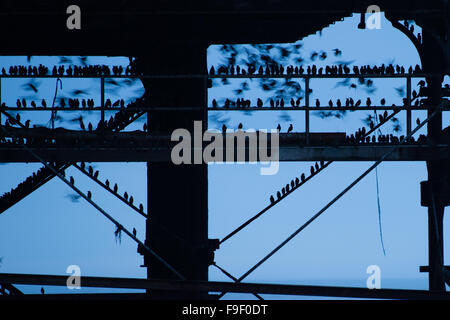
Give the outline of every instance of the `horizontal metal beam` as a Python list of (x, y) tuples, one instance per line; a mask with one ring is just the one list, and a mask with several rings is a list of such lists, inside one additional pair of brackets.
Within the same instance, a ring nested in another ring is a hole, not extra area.
[[(90, 277), (82, 276), (81, 281), (81, 287), (116, 288), (158, 290), (183, 291), (217, 292), (252, 293), (256, 292), (262, 294), (318, 296), (333, 297), (369, 298), (380, 299), (450, 299), (450, 294), (443, 292), (436, 292), (421, 290), (385, 289), (372, 289), (349, 287), (319, 286), (299, 285), (272, 284), (223, 282), (209, 281), (209, 282), (197, 281), (147, 280), (149, 279), (123, 278), (95, 277)], [(15, 274), (10, 274), (4, 273), (0, 275), (0, 282), (13, 284), (34, 285), (67, 286), (67, 276), (45, 275)]]
[(132, 73), (134, 74), (122, 74), (118, 75), (110, 74), (86, 75), (70, 75), (66, 74), (58, 75), (47, 74), (37, 75), (0, 75), (0, 79), (9, 79), (44, 78), (63, 78), (82, 79), (101, 78), (112, 79), (116, 78), (133, 79), (179, 79), (198, 78), (221, 79), (287, 79), (326, 79), (363, 78), (367, 79), (372, 78), (424, 78), (436, 75), (437, 74), (425, 73), (415, 73), (373, 74), (357, 74), (353, 73), (347, 74), (270, 74), (222, 74), (218, 75), (200, 74), (138, 74)]
[[(92, 145), (94, 146), (54, 147), (27, 147), (49, 162), (151, 162), (159, 163), (171, 161), (171, 149), (167, 147), (103, 147)], [(391, 149), (392, 145), (329, 146), (304, 146), (282, 145), (279, 150), (279, 161), (316, 161), (320, 160), (329, 161), (375, 161)], [(448, 158), (449, 152), (447, 145), (432, 147), (421, 145), (403, 145), (398, 147), (392, 154), (387, 157), (386, 161), (425, 161)], [(32, 163), (37, 161), (31, 154), (22, 147), (17, 145), (0, 146), (0, 163)], [(248, 154), (248, 148), (245, 153)]]
[[(404, 106), (379, 106), (339, 107), (336, 106), (332, 107), (327, 106), (315, 107), (307, 107), (303, 106), (297, 107), (287, 105), (284, 107), (258, 107), (254, 106), (246, 108), (229, 107), (231, 108), (219, 107), (214, 108), (212, 107), (207, 108), (208, 111), (220, 111), (224, 112), (233, 111), (249, 112), (258, 111), (304, 111), (308, 110), (313, 112), (328, 111), (342, 112), (347, 111), (373, 111), (378, 110), (382, 111), (386, 110), (399, 111), (397, 110), (405, 111), (409, 110), (420, 111), (427, 111), (428, 109), (426, 105), (406, 107)], [(56, 111), (70, 112), (75, 111), (79, 112), (82, 111), (90, 112), (95, 111), (102, 111), (101, 107), (86, 108), (76, 107), (35, 107), (37, 108), (29, 107), (24, 108), (10, 107), (4, 107), (2, 110), (14, 112), (24, 112), (47, 111), (47, 112)], [(146, 111), (150, 112), (155, 111), (175, 111), (182, 112), (196, 110), (205, 110), (201, 107), (184, 107), (180, 108), (176, 107), (167, 107), (150, 106), (146, 107), (129, 107), (125, 110), (140, 111)], [(117, 107), (109, 107), (103, 109), (104, 111), (108, 112), (124, 110), (123, 108)], [(450, 106), (443, 106), (441, 111), (450, 111)]]

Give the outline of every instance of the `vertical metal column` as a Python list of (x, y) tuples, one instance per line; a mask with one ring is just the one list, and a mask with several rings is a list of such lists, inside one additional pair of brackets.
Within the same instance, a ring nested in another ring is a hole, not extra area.
[(101, 121), (103, 122), (105, 119), (105, 100), (104, 91), (105, 93), (104, 86), (104, 77), (101, 77)]
[[(432, 160), (427, 162), (428, 177), (430, 192), (430, 202), (428, 206), (428, 225), (429, 269), (429, 290), (445, 291), (445, 285), (444, 276), (442, 270), (444, 263), (443, 236), (443, 224), (444, 208), (442, 196), (444, 172), (448, 166), (448, 161)], [(438, 77), (431, 77), (427, 79), (430, 107), (428, 111), (428, 117), (439, 105), (440, 107), (442, 78)], [(438, 115), (428, 123), (428, 135), (430, 144), (433, 145), (440, 140), (442, 127), (442, 114)]]
[[(0, 108), (2, 104), (2, 97), (1, 93), (2, 87), (2, 77), (0, 77)], [(2, 123), (2, 114), (0, 111), (0, 126)]]
[(408, 108), (406, 112), (406, 121), (407, 129), (406, 133), (408, 136), (411, 132), (412, 120), (411, 121), (412, 116), (411, 111), (411, 77), (409, 74), (406, 79), (407, 97), (406, 96), (407, 102), (407, 108)]
[(309, 144), (310, 122), (309, 124), (309, 109), (310, 105), (309, 96), (309, 83), (310, 79), (311, 78), (307, 77), (305, 79), (305, 128), (306, 144)]
[[(443, 230), (444, 200), (443, 196), (445, 184), (445, 173), (449, 165), (448, 160), (435, 160), (427, 161), (429, 193), (428, 210), (428, 237), (429, 279), (429, 290), (441, 291), (445, 291), (445, 283), (443, 271), (444, 256), (443, 245)], [(444, 69), (444, 58), (442, 49), (430, 33), (423, 28), (423, 70), (427, 73), (433, 75), (426, 78), (427, 85), (428, 105), (428, 116), (435, 112), (441, 105), (441, 96), (443, 77), (442, 73)], [(434, 146), (442, 140), (442, 112), (438, 112), (427, 124), (428, 142), (430, 146)]]
[[(147, 220), (146, 241), (147, 245), (165, 259), (187, 279), (204, 281), (208, 281), (208, 268), (213, 260), (208, 234), (208, 172), (206, 164), (186, 164), (176, 165), (168, 161), (167, 163), (147, 163), (148, 191), (148, 211), (151, 215), (151, 219)], [(145, 88), (144, 96), (147, 104), (161, 106), (163, 110), (151, 110), (148, 114), (148, 125), (149, 135), (170, 135), (177, 128), (187, 129), (193, 137), (193, 121), (202, 121), (203, 130), (207, 129), (206, 91), (207, 77), (194, 78), (182, 75), (206, 74), (206, 45), (187, 43), (160, 43), (158, 47), (137, 57), (135, 67), (147, 74), (166, 75), (170, 77), (141, 79)], [(144, 264), (147, 268), (147, 278), (152, 279), (174, 279), (172, 274), (151, 256), (144, 256)], [(167, 292), (159, 290), (150, 292), (156, 297), (161, 298), (175, 297), (180, 298), (205, 298), (205, 293), (187, 293)], [(169, 234), (157, 226), (158, 224), (171, 232)]]

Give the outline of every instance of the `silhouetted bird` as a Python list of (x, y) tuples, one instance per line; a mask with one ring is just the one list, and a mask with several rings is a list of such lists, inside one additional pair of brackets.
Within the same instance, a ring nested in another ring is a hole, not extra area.
[(281, 126), (279, 123), (277, 127), (278, 132), (281, 132)]
[(94, 178), (96, 178), (97, 180), (99, 173), (99, 172), (97, 169), (94, 174)]
[(298, 177), (297, 176), (295, 180), (295, 184), (297, 187), (300, 183), (300, 181)]
[(301, 181), (304, 182), (306, 178), (305, 179), (305, 175), (303, 172), (301, 175)]
[(23, 97), (22, 102), (22, 107), (24, 107), (25, 109), (26, 105), (26, 101)]
[(45, 291), (43, 287), (41, 287), (40, 291), (43, 296), (45, 293)]
[(355, 103), (355, 107), (359, 107), (361, 104), (361, 100), (360, 99)]
[(92, 198), (92, 194), (91, 191), (88, 191), (87, 195), (88, 199), (91, 199)]
[(113, 190), (116, 194), (118, 190), (117, 182), (114, 186)]
[(270, 202), (272, 205), (275, 201), (274, 197), (273, 196), (272, 194), (270, 197)]
[(89, 165), (88, 170), (89, 175), (91, 175), (92, 177), (93, 173), (93, 168), (94, 167), (90, 166)]
[(384, 106), (386, 102), (386, 101), (383, 97), (380, 102), (382, 106)]
[(421, 123), (419, 118), (418, 117), (416, 121), (417, 125), (421, 125), (419, 124)]
[(143, 212), (144, 209), (142, 203), (139, 205), (139, 211), (142, 212)]
[(319, 171), (320, 167), (319, 169), (319, 165), (316, 161), (315, 166), (316, 171)]
[(85, 131), (83, 130), (85, 130), (85, 126), (83, 121), (81, 116), (79, 119), (79, 121), (81, 130)]
[(130, 196), (129, 201), (130, 204), (132, 205), (134, 201), (133, 196)]
[(109, 188), (110, 183), (108, 179), (105, 181), (105, 185)]
[(213, 108), (217, 108), (217, 102), (214, 98), (212, 101), (212, 106)]
[(222, 127), (222, 133), (226, 133), (227, 128), (225, 124), (223, 124)]
[(383, 118), (386, 119), (387, 119), (388, 115), (388, 113), (386, 109), (383, 114)]
[(339, 98), (337, 101), (337, 107), (341, 107), (342, 105), (341, 101), (340, 100)]
[(21, 108), (21, 104), (20, 99), (17, 99), (16, 104), (17, 108)]
[(124, 194), (125, 201), (126, 200), (128, 200), (128, 195), (126, 191)]
[(238, 128), (238, 130), (242, 130), (243, 126), (242, 123), (239, 123)]
[(281, 199), (281, 195), (280, 191), (277, 191), (277, 199), (280, 200)]
[(329, 103), (329, 107), (333, 107), (333, 103), (331, 99), (330, 98), (328, 105)]
[(371, 99), (369, 98), (367, 98), (366, 103), (366, 104), (369, 108), (371, 105)]
[(286, 193), (286, 190), (284, 186), (281, 191), (282, 191), (282, 192), (283, 197)]
[(310, 173), (313, 174), (314, 174), (314, 166), (311, 166), (310, 169)]
[(30, 126), (30, 120), (26, 120), (25, 125), (26, 128), (29, 128)]
[(133, 235), (135, 238), (137, 233), (135, 228), (133, 228), (132, 233), (133, 231)]
[(36, 103), (33, 101), (31, 101), (31, 106), (34, 108), (36, 108)]
[(287, 131), (287, 133), (288, 133), (292, 132), (293, 128), (293, 126), (291, 123)]
[(418, 82), (418, 86), (423, 87), (426, 85), (424, 80), (422, 80)]
[(316, 99), (316, 107), (320, 107), (320, 103), (319, 99)]
[(70, 182), (73, 186), (74, 182), (74, 179), (72, 175), (70, 178)]
[(85, 163), (83, 162), (81, 162), (80, 166), (82, 170), (85, 170)]
[(41, 103), (44, 108), (48, 107), (47, 106), (45, 99), (44, 100), (43, 98)]
[(262, 108), (263, 106), (263, 102), (259, 97), (257, 100), (257, 106), (258, 108)]
[(88, 130), (91, 131), (93, 130), (93, 127), (91, 123), (89, 121), (88, 126)]

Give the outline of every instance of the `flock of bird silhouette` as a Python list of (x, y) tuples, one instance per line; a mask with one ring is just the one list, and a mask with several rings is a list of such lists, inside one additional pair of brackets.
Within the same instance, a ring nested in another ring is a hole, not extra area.
[[(99, 171), (97, 170), (94, 171), (93, 167), (89, 165), (86, 171), (86, 164), (83, 162), (81, 162), (79, 167), (83, 171), (88, 174), (91, 178), (96, 180), (99, 181)], [(108, 190), (112, 190), (114, 194), (120, 197), (119, 193), (118, 192), (118, 186), (116, 182), (112, 188), (111, 189), (109, 180), (107, 179), (104, 184), (100, 182), (100, 184), (108, 189)], [(129, 196), (126, 190), (121, 198), (123, 198), (129, 205), (133, 206), (134, 204), (134, 200), (133, 196)], [(138, 209), (139, 207), (139, 212), (143, 213), (144, 208), (142, 203), (140, 203)], [(75, 180), (72, 175), (69, 180), (72, 185), (76, 184), (75, 183)], [(91, 199), (93, 194), (89, 190), (87, 195), (89, 199)]]
[(8, 71), (4, 68), (2, 68), (1, 73), (2, 76), (15, 76), (26, 77), (53, 76), (60, 77), (64, 76), (83, 77), (110, 76), (135, 76), (137, 74), (130, 65), (124, 69), (121, 65), (110, 67), (106, 65), (83, 65), (85, 66), (70, 65), (67, 67), (63, 65), (54, 66), (50, 72), (50, 68), (41, 64), (38, 66), (33, 66), (15, 65), (9, 67)]
[[(133, 102), (129, 103), (125, 109), (125, 107), (110, 117), (108, 121), (104, 120), (99, 120), (96, 127), (95, 131), (112, 130), (117, 130), (123, 128), (124, 125), (129, 123), (133, 118), (139, 114), (142, 114), (142, 111), (139, 111), (139, 107), (145, 104), (143, 98), (138, 98)], [(73, 122), (78, 122), (81, 130), (86, 131), (94, 131), (94, 125), (90, 121), (86, 127), (83, 120), (84, 119), (81, 115), (71, 120)], [(21, 127), (19, 124), (21, 119), (19, 114), (17, 112), (15, 120), (10, 118), (5, 118), (5, 127), (7, 128), (16, 126)], [(26, 129), (30, 127), (30, 120), (26, 120), (24, 125)], [(1, 134), (0, 139), (1, 142), (6, 142), (5, 137)], [(147, 126), (148, 125), (144, 124), (143, 131), (147, 131)], [(37, 127), (36, 125), (33, 125), (33, 129)]]
[[(272, 194), (270, 197), (270, 202), (272, 205), (279, 201), (284, 197), (288, 195), (289, 193), (293, 191), (303, 183), (305, 182), (307, 178), (306, 177), (304, 173), (300, 174), (300, 178), (298, 177), (292, 180), (283, 187), (282, 187), (281, 191), (277, 191), (276, 195), (276, 199)], [(314, 165), (310, 167), (310, 174), (309, 178), (321, 171), (325, 166), (325, 162), (322, 160), (319, 162), (315, 162), (315, 164)]]
[[(94, 99), (89, 99), (67, 98), (69, 99), (59, 98), (59, 104), (54, 108), (62, 109), (66, 108), (75, 109), (94, 109), (95, 107)], [(37, 105), (35, 101), (32, 99), (28, 106), (28, 103), (26, 99), (22, 98), (23, 99), (17, 99), (15, 108), (20, 109), (25, 109), (29, 108), (38, 109), (47, 109), (48, 106), (45, 100), (46, 99), (42, 99), (40, 105)], [(118, 99), (113, 103), (110, 98), (106, 99), (104, 104), (104, 108), (118, 108), (116, 107), (125, 108), (125, 101), (122, 99)], [(7, 107), (4, 101), (0, 107), (6, 108)], [(100, 106), (96, 108), (101, 108)]]
[[(18, 200), (22, 199), (22, 196), (30, 193), (35, 188), (37, 183), (40, 183), (47, 177), (52, 173), (51, 170), (44, 166), (25, 179), (24, 181), (18, 184), (16, 188), (14, 188), (9, 191), (4, 193), (0, 198), (0, 211), (3, 211), (3, 208), (8, 207), (11, 203), (15, 203)], [(57, 163), (53, 163), (52, 166), (57, 168), (58, 164)], [(65, 171), (62, 171), (63, 176)]]
[(308, 75), (390, 75), (421, 74), (422, 70), (419, 65), (411, 66), (406, 70), (403, 66), (390, 64), (389, 65), (373, 66), (368, 65), (360, 66), (354, 66), (351, 68), (344, 64), (334, 65), (328, 65), (324, 67), (319, 67), (314, 64), (306, 66), (306, 68), (302, 65), (298, 66), (290, 65), (285, 67), (285, 66), (278, 64), (266, 64), (268, 65), (256, 67), (255, 65), (250, 65), (245, 68), (238, 65), (221, 65), (216, 68), (212, 66), (209, 71), (209, 76), (250, 76), (254, 75), (263, 76), (285, 76)]
[[(421, 74), (422, 70), (419, 65), (411, 66), (406, 70), (403, 66), (390, 64), (378, 66), (371, 66), (369, 65), (348, 67), (346, 64), (330, 65), (323, 67), (319, 67), (314, 64), (306, 66), (301, 65), (297, 66), (291, 65), (285, 66), (278, 64), (269, 64), (258, 66), (251, 64), (245, 67), (237, 65), (221, 65), (216, 68), (212, 66), (209, 71), (209, 76), (257, 75), (261, 76), (302, 75), (386, 75)], [(111, 67), (104, 65), (91, 65), (79, 66), (75, 65), (63, 66), (65, 65), (53, 66), (51, 72), (48, 66), (41, 65), (37, 66), (28, 66), (20, 65), (10, 66), (8, 71), (3, 67), (1, 71), (1, 76), (35, 77), (46, 76), (63, 77), (61, 76), (85, 77), (108, 76), (131, 76), (142, 75), (134, 70), (130, 65), (124, 68), (120, 65)]]

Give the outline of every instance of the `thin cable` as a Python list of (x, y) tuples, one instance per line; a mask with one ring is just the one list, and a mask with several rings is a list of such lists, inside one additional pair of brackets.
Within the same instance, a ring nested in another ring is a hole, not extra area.
[[(398, 144), (397, 146), (393, 146), (391, 150), (387, 152), (361, 175), (355, 180), (311, 218), (268, 254), (239, 278), (237, 282), (241, 282), (244, 279), (260, 266), (272, 256), (282, 248), (311, 223), (330, 207), (345, 194), (350, 190), (382, 162), (393, 152), (398, 148)], [(399, 144), (401, 144), (406, 141), (441, 110), (439, 108), (425, 120), (421, 123), (409, 134), (401, 140)], [(223, 296), (227, 292), (220, 294), (219, 298)]]
[[(383, 235), (382, 230), (381, 211), (380, 200), (379, 185), (378, 166), (375, 170), (376, 186), (377, 204), (378, 216), (379, 230), (380, 240), (384, 256), (386, 256)], [(378, 117), (377, 112), (378, 111), (374, 110), (375, 117), (375, 121), (378, 123)], [(382, 133), (380, 127), (377, 132), (381, 135)]]
[(382, 228), (381, 213), (380, 200), (379, 187), (378, 168), (379, 167), (375, 168), (376, 184), (377, 203), (378, 213), (379, 231), (382, 248), (384, 256), (386, 256), (385, 248), (383, 238)]

